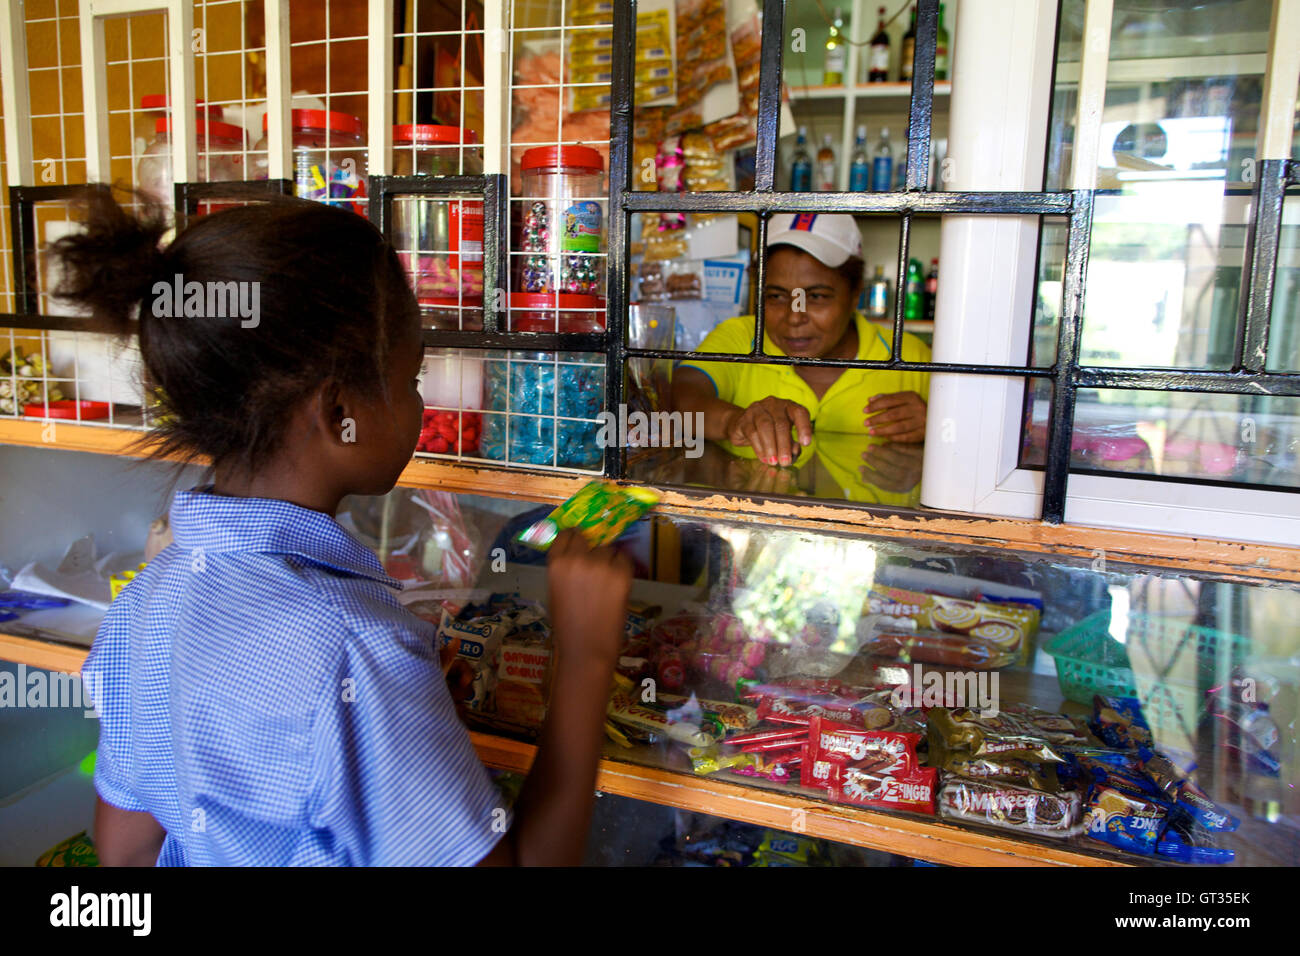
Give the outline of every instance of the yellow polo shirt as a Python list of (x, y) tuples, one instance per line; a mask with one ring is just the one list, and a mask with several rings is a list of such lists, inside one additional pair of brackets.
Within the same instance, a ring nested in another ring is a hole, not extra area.
[[(820, 399), (790, 365), (778, 365), (690, 361), (677, 364), (699, 370), (713, 381), (719, 398), (743, 408), (770, 395), (794, 401), (808, 409), (816, 431), (865, 434), (865, 406), (874, 395), (912, 390), (928, 401), (928, 373), (870, 369), (846, 369)], [(745, 354), (751, 349), (755, 327), (754, 316), (741, 316), (724, 321), (708, 334), (697, 351)], [(887, 361), (892, 327), (873, 323), (860, 313), (854, 313), (859, 342), (857, 360)], [(905, 331), (900, 352), (903, 361), (930, 362), (931, 349), (917, 337)], [(764, 333), (764, 352), (773, 355), (786, 354)], [(755, 457), (751, 447), (723, 445), (734, 454)]]

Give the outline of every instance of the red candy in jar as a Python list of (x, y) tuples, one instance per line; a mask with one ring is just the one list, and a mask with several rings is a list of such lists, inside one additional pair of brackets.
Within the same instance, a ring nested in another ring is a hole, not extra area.
[(476, 412), (458, 411), (424, 408), (422, 426), (416, 450), (433, 453), (473, 455), (477, 453), (481, 428), (481, 415)]

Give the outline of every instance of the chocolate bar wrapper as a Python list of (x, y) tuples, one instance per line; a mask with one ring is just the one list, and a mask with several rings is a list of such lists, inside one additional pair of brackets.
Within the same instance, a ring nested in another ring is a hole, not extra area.
[(1094, 784), (1084, 819), (1086, 833), (1092, 838), (1131, 852), (1146, 855), (1154, 854), (1169, 816), (1169, 804), (1152, 795), (1139, 793), (1110, 782)]
[(1051, 793), (1005, 783), (981, 782), (954, 776), (946, 779), (938, 795), (938, 814), (947, 819), (981, 823), (1006, 829), (1059, 838), (1078, 833), (1081, 801), (1078, 792)]
[(933, 815), (935, 811), (935, 794), (938, 770), (931, 767), (921, 767), (909, 772), (895, 775), (872, 772), (849, 766), (842, 769), (837, 784), (829, 788), (829, 796), (834, 802), (889, 809), (901, 809)]
[(928, 730), (932, 747), (997, 760), (1013, 759), (1037, 763), (1063, 763), (1067, 760), (1060, 748), (1047, 740), (1035, 726), (1022, 718), (1006, 712), (987, 717), (967, 708), (931, 708), (928, 714)]
[(1134, 750), (1140, 747), (1153, 747), (1153, 740), (1150, 728), (1143, 716), (1140, 701), (1135, 698), (1109, 697), (1097, 694), (1094, 698), (1094, 712), (1090, 726), (1093, 732), (1108, 746), (1125, 750)]
[(952, 752), (941, 746), (932, 748), (928, 756), (929, 763), (946, 771), (972, 780), (1008, 783), (1054, 793), (1063, 789), (1055, 765), (1033, 763), (1015, 759), (999, 760), (972, 756), (964, 752)]

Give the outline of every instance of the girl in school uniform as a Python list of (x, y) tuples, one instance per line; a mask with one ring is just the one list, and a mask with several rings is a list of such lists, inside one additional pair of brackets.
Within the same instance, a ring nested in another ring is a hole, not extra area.
[(430, 625), (405, 612), (377, 557), (332, 518), (344, 495), (382, 495), (392, 488), (417, 443), (423, 409), (417, 379), (423, 356), (418, 308), (394, 251), (370, 223), (353, 213), (295, 199), (237, 208), (200, 219), (160, 250), (165, 225), (133, 218), (109, 199), (91, 201), (86, 231), (56, 244), (67, 268), (65, 296), (89, 309), (101, 329), (138, 334), (148, 382), (162, 396), (153, 454), (208, 459), (211, 483), (175, 495), (169, 516), (175, 539), (111, 605), (84, 667), (100, 718), (94, 846), (105, 865), (188, 865), (578, 864), (588, 828), (604, 714), (632, 574), (626, 558), (565, 534), (549, 554), (549, 604), (556, 644), (553, 701), (527, 783), (512, 811), (506, 809), (457, 716)]

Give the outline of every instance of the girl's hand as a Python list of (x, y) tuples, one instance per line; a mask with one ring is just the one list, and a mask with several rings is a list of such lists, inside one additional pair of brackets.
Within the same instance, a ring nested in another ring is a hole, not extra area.
[(621, 646), (633, 573), (632, 565), (627, 556), (608, 546), (591, 549), (582, 534), (571, 529), (560, 533), (548, 552), (548, 578), (549, 608), (554, 633), (561, 655), (590, 658), (613, 667)]
[(917, 392), (909, 391), (875, 395), (863, 410), (869, 416), (864, 423), (868, 433), (873, 436), (903, 443), (920, 443), (924, 441), (926, 426), (926, 403)]
[(789, 400), (769, 396), (742, 409), (738, 409), (727, 424), (726, 439), (734, 446), (752, 446), (759, 460), (770, 465), (791, 465), (799, 455), (791, 432), (797, 434), (798, 445), (807, 446), (812, 442), (812, 422), (808, 411), (804, 406)]

